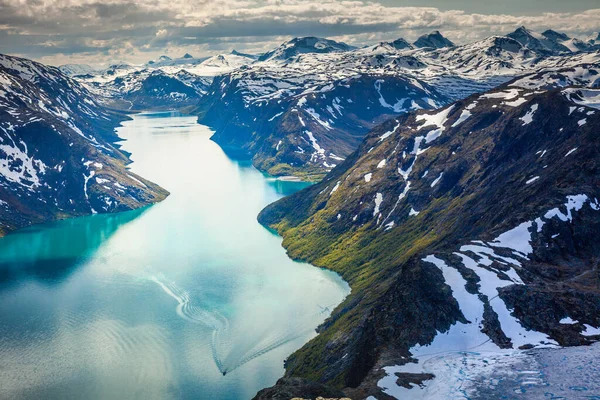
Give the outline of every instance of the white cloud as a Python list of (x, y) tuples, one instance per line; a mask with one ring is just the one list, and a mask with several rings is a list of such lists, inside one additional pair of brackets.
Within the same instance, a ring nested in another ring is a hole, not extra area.
[(4, 0), (0, 3), (0, 39), (3, 51), (17, 53), (58, 63), (67, 56), (89, 54), (98, 59), (108, 59), (116, 54), (134, 62), (146, 61), (149, 57), (161, 53), (195, 51), (212, 53), (233, 49), (251, 51), (269, 48), (286, 37), (312, 35), (341, 38), (354, 44), (405, 37), (410, 40), (436, 28), (457, 43), (473, 41), (494, 34), (504, 34), (523, 24), (537, 31), (552, 28), (579, 37), (600, 29), (600, 9), (569, 13), (541, 13), (537, 15), (479, 14), (458, 10), (441, 10), (431, 7), (397, 7), (369, 1), (315, 0), (113, 0), (106, 2), (95, 0), (52, 0), (38, 1)]

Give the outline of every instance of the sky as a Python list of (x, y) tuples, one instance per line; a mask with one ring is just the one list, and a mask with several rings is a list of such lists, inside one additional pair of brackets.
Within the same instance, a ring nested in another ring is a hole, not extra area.
[(164, 54), (175, 58), (187, 53), (200, 57), (229, 52), (234, 49), (242, 52), (262, 53), (295, 36), (322, 36), (359, 46), (402, 37), (412, 41), (422, 34), (438, 30), (457, 44), (470, 42), (497, 34), (505, 34), (522, 25), (539, 32), (551, 28), (576, 37), (585, 37), (600, 30), (600, 0), (383, 0), (365, 1), (343, 0), (39, 0), (0, 0), (0, 52), (34, 59), (48, 64), (83, 63), (98, 66), (118, 61), (140, 64)]

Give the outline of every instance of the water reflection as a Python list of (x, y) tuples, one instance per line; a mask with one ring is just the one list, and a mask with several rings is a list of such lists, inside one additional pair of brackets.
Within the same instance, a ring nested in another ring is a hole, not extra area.
[(146, 208), (115, 214), (100, 214), (88, 217), (76, 218), (44, 224), (37, 225), (14, 232), (8, 235), (0, 240), (0, 284), (6, 284), (11, 281), (30, 278), (42, 280), (47, 283), (54, 283), (59, 282), (75, 269), (81, 262), (92, 256), (95, 251), (123, 225), (142, 215), (148, 209)]

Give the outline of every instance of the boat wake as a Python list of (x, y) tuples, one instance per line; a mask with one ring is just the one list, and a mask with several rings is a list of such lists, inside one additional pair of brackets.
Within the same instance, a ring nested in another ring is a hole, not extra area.
[(304, 318), (297, 318), (295, 322), (287, 327), (284, 331), (275, 334), (257, 335), (258, 339), (252, 337), (245, 332), (234, 332), (230, 327), (228, 319), (217, 311), (208, 309), (198, 304), (194, 304), (188, 292), (180, 287), (174, 282), (168, 280), (162, 275), (154, 275), (150, 279), (159, 285), (165, 293), (177, 301), (176, 311), (179, 316), (189, 322), (202, 325), (212, 331), (211, 347), (213, 360), (218, 369), (224, 376), (251, 361), (292, 341), (310, 333), (313, 329), (307, 327), (309, 318), (330, 312), (329, 307), (322, 307), (318, 313)]
[[(176, 311), (179, 316), (189, 322), (202, 325), (212, 331), (211, 349), (214, 362), (221, 374), (226, 375), (249, 362), (311, 332), (313, 328), (307, 328), (309, 318), (297, 318), (295, 323), (287, 327), (284, 331), (274, 334), (258, 335), (259, 339), (253, 338), (245, 331), (240, 332), (232, 330), (229, 325), (229, 320), (219, 312), (193, 303), (189, 293), (174, 282), (168, 280), (162, 275), (153, 275), (150, 279), (159, 285), (163, 291), (177, 301)], [(322, 307), (318, 313), (309, 317), (325, 314), (330, 311), (329, 307)]]

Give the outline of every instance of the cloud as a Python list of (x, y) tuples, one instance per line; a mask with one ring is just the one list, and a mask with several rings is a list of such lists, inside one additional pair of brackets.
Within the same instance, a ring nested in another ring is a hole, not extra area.
[(577, 36), (600, 30), (600, 9), (568, 13), (541, 13), (537, 15), (480, 14), (459, 10), (441, 10), (431, 7), (396, 7), (372, 1), (323, 0), (114, 0), (102, 2), (95, 0), (1, 0), (0, 5), (0, 52), (13, 53), (56, 63), (89, 58), (97, 62), (109, 61), (113, 57), (124, 57), (131, 62), (143, 62), (162, 53), (174, 55), (178, 52), (212, 53), (236, 48), (242, 51), (259, 51), (268, 49), (284, 39), (293, 36), (313, 35), (342, 38), (354, 44), (362, 44), (401, 37), (410, 39), (437, 28), (457, 43), (475, 40), (494, 34), (504, 34), (523, 24), (537, 31), (552, 28)]

